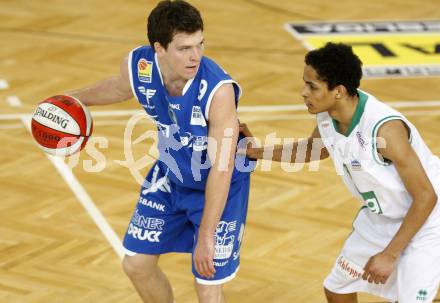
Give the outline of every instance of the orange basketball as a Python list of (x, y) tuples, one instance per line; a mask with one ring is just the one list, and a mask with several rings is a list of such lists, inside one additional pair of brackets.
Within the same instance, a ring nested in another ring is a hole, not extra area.
[(89, 110), (80, 101), (70, 96), (58, 95), (49, 98), (39, 103), (33, 115), (31, 124), (33, 136), (43, 150), (49, 154), (63, 156), (68, 156), (80, 151), (86, 145), (87, 141), (91, 134), (93, 129), (93, 123)]

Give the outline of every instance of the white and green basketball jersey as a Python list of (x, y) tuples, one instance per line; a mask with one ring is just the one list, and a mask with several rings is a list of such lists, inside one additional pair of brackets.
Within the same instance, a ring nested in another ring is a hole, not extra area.
[[(416, 128), (400, 113), (378, 100), (374, 96), (358, 90), (359, 101), (352, 121), (346, 135), (338, 133), (338, 122), (332, 119), (327, 112), (317, 114), (317, 123), (323, 142), (331, 156), (338, 173), (342, 176), (344, 182), (351, 192), (372, 212), (399, 222), (406, 214), (412, 202), (412, 197), (407, 191), (393, 163), (382, 158), (377, 149), (387, 143), (377, 137), (378, 129), (388, 121), (398, 119), (403, 121), (407, 126), (410, 132), (410, 144), (417, 154), (426, 172), (438, 195), (440, 196), (440, 160), (432, 154), (422, 139)], [(440, 221), (438, 207), (437, 206), (424, 226), (440, 226)]]

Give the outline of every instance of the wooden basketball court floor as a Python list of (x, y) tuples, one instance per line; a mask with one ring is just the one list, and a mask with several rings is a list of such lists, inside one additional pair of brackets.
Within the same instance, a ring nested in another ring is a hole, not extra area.
[[(14, 1), (0, 0), (0, 191), (2, 195), (0, 206), (0, 302), (141, 302), (120, 266), (120, 243), (138, 195), (139, 177), (145, 174), (151, 164), (155, 152), (151, 145), (154, 140), (141, 137), (153, 125), (144, 118), (134, 127), (131, 146), (124, 138), (128, 119), (140, 109), (134, 100), (113, 106), (93, 108), (95, 148), (65, 162), (47, 157), (35, 144), (26, 126), (36, 103), (50, 96), (87, 85), (118, 72), (119, 60), (133, 48), (145, 43), (146, 17), (156, 1), (90, 0), (18, 0)], [(206, 55), (214, 58), (242, 85), (244, 92), (240, 105), (240, 119), (250, 125), (256, 136), (263, 140), (269, 134), (275, 132), (278, 138), (299, 138), (308, 136), (313, 128), (314, 119), (301, 107), (302, 69), (306, 49), (282, 27), (287, 22), (343, 20), (422, 20), (439, 18), (440, 1), (377, 0), (371, 1), (318, 1), (197, 0), (192, 2), (201, 10), (205, 20)], [(344, 187), (330, 161), (321, 162), (318, 171), (310, 171), (309, 166), (299, 168), (261, 162), (253, 176), (249, 212), (238, 277), (225, 286), (228, 302), (254, 303), (259, 302), (325, 302), (321, 285), (337, 256), (359, 206)], [(415, 124), (434, 153), (440, 154), (440, 104), (438, 100), (440, 78), (421, 78), (363, 80), (361, 87), (387, 102), (409, 101), (398, 108)], [(161, 258), (161, 264), (172, 283), (177, 302), (196, 302), (190, 267), (190, 256), (171, 254)], [(372, 296), (360, 295), (360, 302), (384, 302)]]

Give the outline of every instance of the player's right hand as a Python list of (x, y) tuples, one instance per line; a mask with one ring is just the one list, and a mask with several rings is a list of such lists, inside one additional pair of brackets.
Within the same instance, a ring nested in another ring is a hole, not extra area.
[(366, 280), (370, 283), (381, 284), (385, 284), (391, 274), (395, 270), (396, 262), (396, 257), (392, 256), (388, 254), (383, 251), (371, 257), (368, 261), (364, 267), (364, 272), (362, 276), (362, 280)]

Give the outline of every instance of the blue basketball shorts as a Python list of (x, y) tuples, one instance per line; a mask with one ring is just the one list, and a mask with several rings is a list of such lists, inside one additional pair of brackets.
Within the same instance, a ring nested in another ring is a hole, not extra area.
[[(159, 166), (155, 165), (149, 172), (146, 179), (147, 186), (141, 188), (141, 193), (124, 238), (123, 244), (127, 255), (133, 255), (137, 253), (155, 255), (173, 252), (193, 253), (203, 212), (205, 197), (205, 192), (179, 186), (171, 182)], [(232, 182), (226, 204), (215, 234), (215, 251), (214, 264), (216, 272), (213, 278), (209, 279), (202, 277), (196, 272), (193, 263), (192, 271), (198, 283), (209, 285), (215, 285), (224, 283), (234, 278), (239, 268), (240, 254), (240, 248), (243, 237), (248, 204), (250, 177), (249, 175), (242, 179)]]

